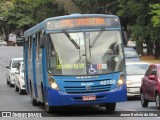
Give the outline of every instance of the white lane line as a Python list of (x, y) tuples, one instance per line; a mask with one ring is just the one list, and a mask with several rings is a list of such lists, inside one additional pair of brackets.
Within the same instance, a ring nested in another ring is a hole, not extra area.
[(125, 108), (116, 107), (116, 108), (125, 110), (130, 111), (138, 111), (136, 110)]

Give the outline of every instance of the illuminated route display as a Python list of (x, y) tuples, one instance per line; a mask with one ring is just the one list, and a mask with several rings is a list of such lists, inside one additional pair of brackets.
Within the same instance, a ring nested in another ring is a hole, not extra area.
[(78, 18), (66, 19), (58, 20), (48, 21), (47, 24), (47, 30), (59, 30), (63, 29), (62, 30), (67, 28), (68, 29), (74, 29), (83, 27), (84, 29), (84, 27), (89, 28), (93, 28), (98, 26), (101, 27), (120, 27), (119, 20), (118, 18), (103, 18), (97, 17), (99, 18), (93, 17), (89, 18)]

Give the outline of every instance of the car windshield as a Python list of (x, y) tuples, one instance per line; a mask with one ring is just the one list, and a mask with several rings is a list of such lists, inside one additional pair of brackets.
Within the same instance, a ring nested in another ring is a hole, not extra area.
[(126, 64), (126, 69), (127, 75), (144, 75), (149, 65), (147, 64), (128, 64), (127, 66)]
[(19, 64), (22, 60), (13, 60), (12, 64), (12, 68), (18, 68)]
[(138, 56), (136, 52), (137, 51), (131, 50), (125, 50), (124, 53), (125, 53), (125, 57), (128, 58), (138, 58)]
[(104, 74), (119, 71), (123, 69), (124, 65), (124, 57), (122, 47), (121, 32), (119, 31), (98, 31), (94, 32), (87, 32), (67, 33), (68, 32), (52, 34), (49, 35), (50, 41), (48, 49), (48, 69), (52, 74), (59, 75), (89, 75)]

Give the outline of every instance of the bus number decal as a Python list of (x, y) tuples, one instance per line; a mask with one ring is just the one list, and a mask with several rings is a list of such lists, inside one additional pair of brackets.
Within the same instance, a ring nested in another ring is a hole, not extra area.
[(116, 80), (107, 80), (105, 81), (100, 81), (100, 85), (107, 85), (112, 84), (116, 84)]

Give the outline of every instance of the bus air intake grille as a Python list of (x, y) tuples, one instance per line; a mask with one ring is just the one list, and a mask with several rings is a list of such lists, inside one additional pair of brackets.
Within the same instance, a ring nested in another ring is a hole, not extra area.
[(86, 86), (72, 87), (68, 87), (66, 86), (64, 87), (66, 92), (68, 93), (75, 94), (80, 93), (78, 94), (87, 93), (93, 93), (102, 92), (109, 91), (111, 87), (111, 85), (104, 85), (102, 86), (88, 86), (90, 87)]

